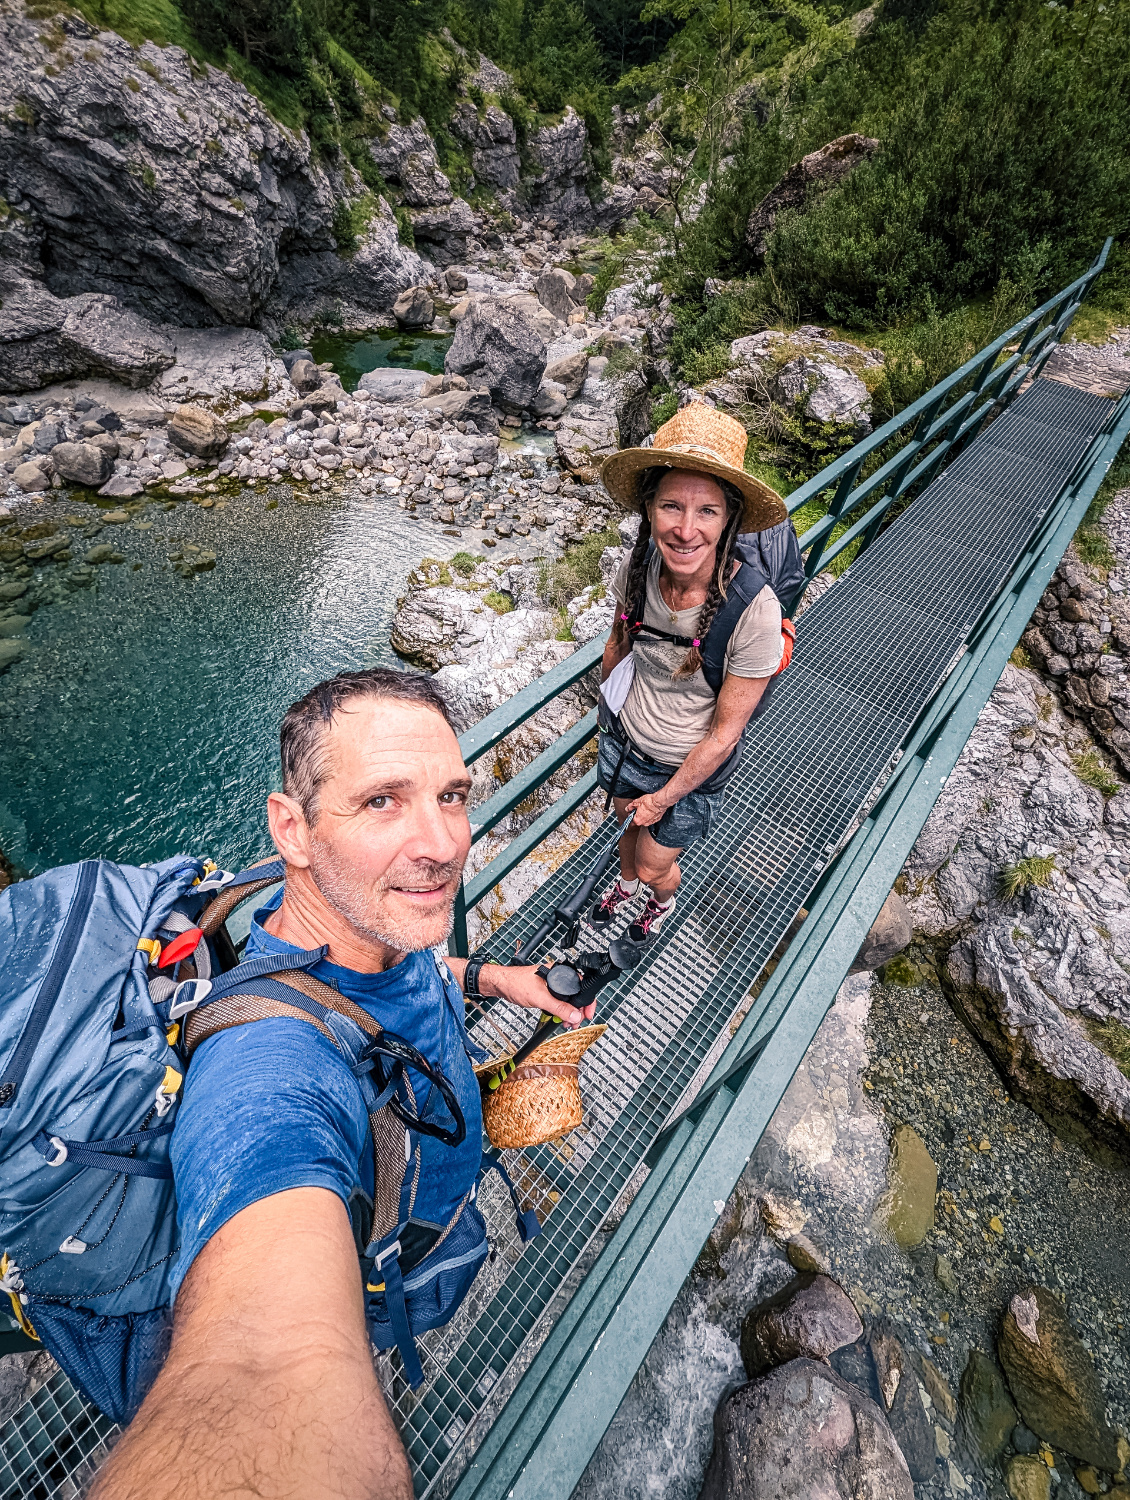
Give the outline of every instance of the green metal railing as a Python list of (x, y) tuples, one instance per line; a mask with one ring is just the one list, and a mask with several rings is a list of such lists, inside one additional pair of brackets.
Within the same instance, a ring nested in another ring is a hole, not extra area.
[[(1108, 239), (1087, 272), (1002, 334), (929, 391), (793, 492), (786, 501), (790, 516), (832, 491), (827, 512), (800, 537), (807, 583), (857, 543), (862, 551), (875, 537), (891, 511), (927, 485), (947, 457), (953, 457), (1047, 360), (1105, 265), (1112, 241)], [(465, 881), (457, 895), (451, 944), (455, 955), (468, 956), (467, 914), (596, 790), (596, 769), (587, 772), (476, 875)], [(591, 641), (459, 737), (465, 762), (470, 766), (601, 661), (607, 633)], [(471, 813), (472, 843), (477, 842), (535, 792), (597, 733), (595, 709)], [(861, 478), (868, 466), (901, 437), (905, 441), (874, 472)], [(836, 529), (846, 520), (846, 529), (836, 537)]]

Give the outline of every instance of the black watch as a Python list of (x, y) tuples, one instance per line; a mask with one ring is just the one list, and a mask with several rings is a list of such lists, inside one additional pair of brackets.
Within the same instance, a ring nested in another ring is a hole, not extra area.
[(465, 968), (462, 986), (465, 996), (476, 998), (484, 998), (479, 987), (479, 975), (482, 968), (486, 965), (493, 962), (489, 955), (475, 955), (468, 960)]

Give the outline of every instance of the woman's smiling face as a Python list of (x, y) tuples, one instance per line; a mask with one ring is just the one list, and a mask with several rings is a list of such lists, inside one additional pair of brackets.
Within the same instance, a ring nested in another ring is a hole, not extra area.
[(720, 484), (709, 476), (687, 471), (672, 470), (662, 478), (650, 508), (652, 535), (668, 571), (677, 580), (684, 583), (708, 580), (715, 564), (717, 544), (728, 520), (727, 504)]

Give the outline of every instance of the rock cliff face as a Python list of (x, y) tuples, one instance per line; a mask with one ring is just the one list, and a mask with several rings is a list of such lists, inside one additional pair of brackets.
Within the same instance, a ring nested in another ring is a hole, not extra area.
[(38, 279), (61, 300), (92, 292), (116, 295), (123, 305), (155, 321), (190, 326), (268, 322), (308, 299), (315, 284), (323, 297), (340, 294), (347, 279), (353, 300), (386, 307), (402, 287), (424, 278), (418, 258), (398, 245), (392, 216), (383, 204), (354, 259), (346, 264), (336, 253), (332, 224), (336, 203), (362, 188), (351, 169), (336, 176), (312, 161), (308, 140), (276, 123), (246, 89), (222, 72), (198, 66), (180, 48), (145, 44), (137, 50), (113, 32), (99, 32), (76, 15), (61, 15), (51, 23), (26, 19), (9, 0), (0, 7), (0, 45), (6, 64), (0, 87), (0, 189), (21, 232), (5, 236), (1, 263), (6, 280)]

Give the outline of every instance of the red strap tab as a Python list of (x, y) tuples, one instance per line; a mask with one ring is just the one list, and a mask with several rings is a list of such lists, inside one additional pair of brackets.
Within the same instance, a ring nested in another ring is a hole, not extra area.
[(190, 956), (195, 950), (203, 936), (202, 930), (196, 926), (180, 934), (163, 949), (158, 962), (158, 968), (167, 967)]
[(772, 675), (777, 675), (785, 670), (791, 661), (796, 637), (796, 630), (792, 621), (786, 618), (782, 618), (782, 658), (779, 666)]

